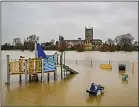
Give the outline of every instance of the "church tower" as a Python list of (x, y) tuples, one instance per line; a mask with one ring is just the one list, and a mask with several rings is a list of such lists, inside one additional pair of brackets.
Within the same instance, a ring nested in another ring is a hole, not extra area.
[(85, 27), (85, 40), (91, 40), (93, 43), (93, 28), (89, 28), (89, 29)]
[(85, 26), (85, 39), (84, 44), (85, 50), (90, 51), (88, 50), (92, 50), (93, 36), (93, 28), (86, 28)]

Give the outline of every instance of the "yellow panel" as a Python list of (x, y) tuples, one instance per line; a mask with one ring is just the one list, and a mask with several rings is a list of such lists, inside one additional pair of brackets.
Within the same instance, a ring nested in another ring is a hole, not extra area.
[(34, 72), (34, 60), (28, 60), (28, 65), (29, 71), (27, 72), (32, 73)]
[(9, 69), (10, 73), (19, 73), (19, 61), (14, 61), (16, 62), (9, 62)]
[(24, 64), (25, 60), (20, 60), (20, 68), (21, 66), (20, 72), (24, 72)]
[(101, 64), (100, 67), (102, 69), (112, 69), (112, 65), (110, 64)]
[(36, 72), (41, 72), (42, 67), (42, 63), (41, 65), (42, 61), (40, 60), (35, 60), (36, 62)]

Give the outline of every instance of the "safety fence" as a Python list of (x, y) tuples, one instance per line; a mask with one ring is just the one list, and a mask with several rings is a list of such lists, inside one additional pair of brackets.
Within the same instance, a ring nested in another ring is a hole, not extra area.
[(109, 61), (95, 60), (73, 60), (65, 59), (66, 64), (70, 64), (79, 65), (94, 66), (97, 66), (101, 64), (113, 64), (118, 63), (127, 64), (131, 63), (138, 64), (139, 62), (137, 61), (129, 61), (125, 60), (115, 61)]
[(129, 71), (133, 71), (138, 69), (138, 66), (139, 62), (137, 61), (130, 61), (126, 60), (112, 61), (108, 61), (94, 60), (73, 60), (65, 59), (65, 63), (71, 65), (75, 66), (88, 67), (96, 67), (104, 69), (116, 70), (120, 69), (117, 67), (121, 64), (122, 64), (126, 65), (126, 69)]

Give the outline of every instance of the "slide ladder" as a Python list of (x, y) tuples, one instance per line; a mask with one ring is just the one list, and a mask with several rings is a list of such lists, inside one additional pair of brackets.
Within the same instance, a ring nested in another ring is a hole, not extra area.
[(77, 72), (69, 67), (70, 66), (65, 66), (67, 65), (63, 64), (63, 68), (66, 69), (68, 70), (66, 71), (68, 71), (72, 74), (78, 74), (78, 72)]

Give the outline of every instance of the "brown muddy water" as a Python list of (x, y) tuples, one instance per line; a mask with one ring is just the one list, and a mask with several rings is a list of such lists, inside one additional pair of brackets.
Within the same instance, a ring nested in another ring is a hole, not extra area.
[[(20, 86), (18, 83), (18, 76), (11, 76), (11, 83), (10, 87), (5, 86), (6, 78), (6, 55), (10, 53), (10, 58), (13, 59), (19, 58), (20, 54), (28, 58), (34, 56), (33, 52), (24, 51), (26, 52), (14, 51), (2, 51), (2, 86), (2, 102), (4, 106), (138, 106), (138, 62), (137, 64), (138, 58), (138, 53), (136, 52), (128, 53), (120, 52), (108, 53), (102, 52), (104, 53), (98, 52), (84, 52), (80, 53), (74, 52), (66, 52), (66, 65), (68, 65), (79, 73), (79, 74), (75, 75), (71, 75), (69, 76), (65, 79), (61, 80), (60, 77), (60, 68), (58, 68), (58, 81), (53, 82), (53, 75), (51, 72), (51, 78), (49, 84), (47, 81), (47, 74), (46, 74), (44, 83), (38, 82), (40, 83), (32, 83), (24, 84), (24, 74), (23, 77), (23, 82)], [(86, 94), (86, 89), (90, 88), (90, 86), (92, 82), (99, 84), (105, 87), (105, 91), (104, 94), (96, 97), (94, 96), (89, 96), (87, 92)], [(120, 63), (125, 63), (127, 67), (126, 73), (128, 73), (129, 77), (129, 81), (122, 81), (121, 79), (121, 75), (118, 70), (118, 64)], [(99, 62), (101, 61), (105, 61), (102, 63), (108, 63), (108, 61), (112, 61), (112, 63), (113, 67), (111, 71), (107, 70), (103, 70), (98, 67), (98, 65), (103, 62)], [(134, 72), (132, 72), (132, 62), (136, 62), (134, 68)], [(47, 52), (46, 50), (46, 53), (50, 54), (55, 52)], [(90, 60), (92, 60), (92, 65), (91, 67)]]

